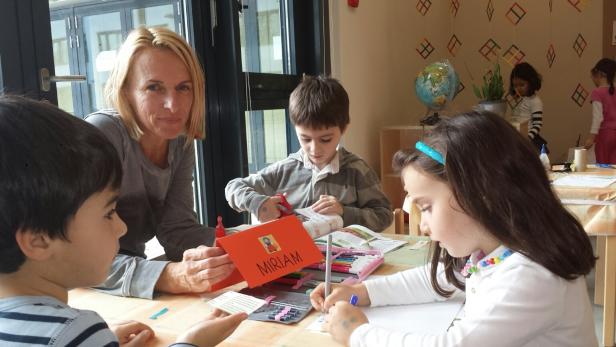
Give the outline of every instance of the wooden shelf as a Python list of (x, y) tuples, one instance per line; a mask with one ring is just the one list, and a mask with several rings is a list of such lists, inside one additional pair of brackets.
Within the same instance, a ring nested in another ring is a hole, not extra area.
[(423, 138), (425, 133), (433, 127), (427, 126), (390, 126), (381, 128), (380, 136), (381, 181), (384, 192), (389, 199), (393, 208), (401, 208), (405, 195), (401, 178), (399, 173), (395, 173), (392, 168), (392, 160), (394, 155), (398, 150), (406, 148), (414, 148), (415, 143)]
[[(399, 173), (394, 173), (392, 167), (392, 160), (394, 155), (398, 150), (406, 148), (414, 148), (416, 142), (424, 138), (428, 131), (434, 127), (431, 126), (388, 126), (382, 128), (380, 132), (380, 152), (381, 180), (383, 191), (389, 199), (393, 208), (401, 208), (405, 195), (401, 178)], [(517, 130), (526, 136), (528, 129), (528, 121), (518, 122), (509, 118), (509, 121)]]

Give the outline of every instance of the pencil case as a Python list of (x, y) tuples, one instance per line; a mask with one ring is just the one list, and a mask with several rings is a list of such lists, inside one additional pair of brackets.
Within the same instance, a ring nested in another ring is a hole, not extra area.
[[(382, 264), (384, 263), (384, 256), (382, 252), (378, 250), (359, 250), (332, 246), (332, 272), (344, 273), (354, 275), (348, 277), (341, 283), (350, 284), (363, 281)], [(324, 260), (322, 262), (311, 264), (306, 268), (324, 271), (326, 266)], [(324, 254), (326, 251), (326, 245), (318, 245), (318, 247)]]

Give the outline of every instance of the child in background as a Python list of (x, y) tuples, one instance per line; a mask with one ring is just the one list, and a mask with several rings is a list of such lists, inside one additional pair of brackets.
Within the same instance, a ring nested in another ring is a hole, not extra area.
[[(431, 133), (426, 143), (419, 142), (415, 151), (401, 150), (394, 156), (394, 167), (401, 171), (407, 196), (421, 209), (421, 230), (429, 234), (433, 242), (431, 264), (359, 284), (336, 286), (328, 298), (323, 298), (324, 286), (320, 285), (310, 294), (313, 305), (317, 310), (330, 309), (325, 325), (336, 341), (353, 346), (448, 346), (466, 347), (487, 346), (525, 346), (560, 347), (597, 346), (592, 311), (584, 277), (593, 268), (595, 261), (590, 241), (582, 226), (561, 204), (552, 191), (545, 171), (529, 142), (502, 118), (490, 113), (470, 112), (441, 121)], [(461, 291), (466, 291), (465, 316), (441, 335), (428, 335), (393, 331), (370, 324), (360, 309), (347, 303), (353, 293), (359, 297), (358, 305), (371, 306), (414, 304), (444, 300)]]
[(515, 108), (512, 110), (513, 118), (519, 121), (528, 121), (528, 136), (539, 152), (542, 145), (548, 143), (539, 135), (543, 124), (543, 104), (536, 92), (540, 90), (542, 79), (538, 72), (528, 63), (524, 62), (516, 65), (511, 72), (509, 93), (513, 96), (517, 95), (522, 98)]
[(597, 88), (593, 90), (591, 94), (592, 110), (592, 123), (589, 136), (585, 143), (585, 148), (590, 149), (594, 144), (595, 148), (595, 154), (597, 163), (610, 164), (616, 164), (616, 96), (614, 82), (616, 67), (616, 61), (607, 58), (603, 58), (597, 62), (595, 66), (591, 71), (593, 82)]
[[(99, 315), (92, 311), (74, 309), (67, 305), (68, 289), (95, 285), (104, 281), (119, 247), (119, 238), (126, 233), (126, 226), (116, 213), (115, 209), (122, 177), (122, 166), (115, 149), (102, 133), (93, 126), (49, 104), (14, 96), (0, 96), (0, 206), (0, 345), (18, 345), (89, 346), (142, 346), (155, 335), (152, 329), (143, 323), (131, 321), (109, 328)], [(211, 316), (178, 337), (176, 346), (214, 346), (230, 334), (247, 315), (238, 314), (222, 318), (222, 312), (214, 312)]]
[(317, 77), (306, 76), (290, 96), (289, 111), (301, 147), (299, 151), (245, 178), (236, 178), (228, 183), (225, 189), (226, 199), (231, 207), (239, 212), (250, 211), (261, 223), (278, 218), (281, 214), (278, 206), (282, 200), (276, 193), (284, 193), (288, 202), (295, 208), (311, 207), (316, 212), (323, 214), (337, 214), (342, 216), (344, 225), (359, 224), (378, 232), (389, 226), (393, 219), (390, 203), (382, 191), (377, 174), (360, 158), (339, 146), (340, 139), (349, 123), (349, 101), (347, 93), (336, 79), (321, 76)]

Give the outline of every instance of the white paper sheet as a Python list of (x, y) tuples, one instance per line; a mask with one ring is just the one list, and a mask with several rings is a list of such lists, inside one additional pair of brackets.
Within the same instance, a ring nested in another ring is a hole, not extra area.
[[(445, 333), (455, 319), (461, 317), (463, 313), (464, 295), (460, 295), (448, 301), (423, 304), (392, 306), (369, 308), (362, 308), (370, 323), (392, 330), (424, 334), (436, 335)], [(321, 315), (309, 325), (306, 329), (312, 332), (322, 332), (321, 328), (326, 315)]]
[(612, 176), (605, 176), (583, 175), (569, 175), (556, 179), (552, 184), (555, 186), (568, 186), (575, 187), (598, 188), (605, 188), (616, 182), (616, 177)]

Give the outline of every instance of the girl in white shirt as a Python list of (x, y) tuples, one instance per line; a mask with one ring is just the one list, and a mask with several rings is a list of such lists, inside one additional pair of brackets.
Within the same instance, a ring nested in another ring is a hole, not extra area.
[[(394, 167), (401, 171), (408, 198), (421, 209), (421, 230), (432, 238), (432, 259), (429, 265), (350, 286), (344, 285), (336, 286), (327, 298), (323, 298), (324, 286), (317, 287), (311, 295), (313, 306), (319, 310), (328, 310), (325, 327), (336, 341), (353, 346), (521, 346), (528, 347), (597, 346), (590, 303), (584, 278), (593, 268), (595, 260), (589, 239), (581, 224), (563, 208), (552, 191), (545, 171), (529, 142), (502, 118), (489, 113), (470, 112), (440, 122), (425, 143), (419, 141), (414, 151), (400, 150), (394, 158)], [(465, 316), (440, 336), (394, 331), (371, 324), (360, 309), (348, 303), (352, 294), (358, 295), (358, 306), (374, 306), (408, 304), (445, 300), (461, 290), (466, 292)]]
[(524, 62), (515, 65), (511, 72), (509, 91), (510, 95), (522, 98), (517, 105), (512, 109), (513, 119), (521, 122), (528, 121), (528, 137), (539, 152), (542, 146), (548, 143), (540, 134), (543, 123), (543, 104), (537, 93), (541, 88), (542, 77), (533, 66), (528, 63)]

